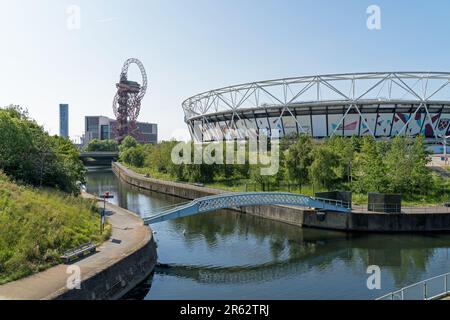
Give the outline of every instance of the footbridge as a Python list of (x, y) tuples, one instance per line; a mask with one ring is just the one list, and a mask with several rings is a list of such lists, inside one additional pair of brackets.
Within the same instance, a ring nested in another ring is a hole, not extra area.
[(345, 213), (349, 212), (351, 204), (338, 200), (327, 199), (311, 197), (303, 195), (290, 193), (262, 192), (246, 192), (244, 193), (234, 193), (215, 195), (196, 199), (186, 204), (163, 208), (159, 213), (145, 217), (143, 222), (147, 225), (203, 213), (206, 213), (222, 209), (231, 209), (250, 206), (267, 205), (285, 205), (296, 206), (320, 210), (333, 211)]

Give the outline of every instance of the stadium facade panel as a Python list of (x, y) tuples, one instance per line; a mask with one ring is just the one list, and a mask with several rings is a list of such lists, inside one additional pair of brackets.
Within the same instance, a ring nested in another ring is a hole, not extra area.
[(275, 132), (281, 136), (304, 134), (317, 138), (321, 138), (334, 136), (371, 135), (376, 138), (385, 139), (399, 135), (415, 136), (424, 135), (429, 143), (441, 143), (443, 136), (450, 135), (450, 73), (438, 72), (388, 72), (386, 73), (366, 73), (323, 75), (273, 80), (250, 83), (213, 90), (192, 97), (183, 102), (186, 123), (194, 140), (206, 142), (220, 140), (245, 139), (252, 135), (271, 135)]

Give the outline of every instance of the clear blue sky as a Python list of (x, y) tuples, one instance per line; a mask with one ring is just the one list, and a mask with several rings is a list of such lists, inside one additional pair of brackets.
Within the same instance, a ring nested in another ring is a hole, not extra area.
[[(218, 0), (141, 1), (135, 0), (0, 0), (0, 105), (19, 104), (28, 108), (31, 115), (51, 133), (58, 133), (58, 103), (70, 103), (70, 136), (80, 135), (84, 129), (84, 115), (101, 115), (112, 116), (112, 102), (121, 67), (126, 58), (137, 57), (143, 61), (149, 76), (150, 89), (143, 102), (140, 120), (159, 123), (160, 138), (167, 140), (176, 129), (185, 129), (181, 103), (186, 98), (206, 90), (239, 83), (274, 78), (327, 73), (374, 71), (449, 71), (450, 55), (450, 1), (316, 0), (312, 1)], [(367, 8), (371, 3), (381, 7), (381, 30), (371, 31), (366, 28)], [(68, 5), (79, 5), (81, 12), (81, 29), (69, 31), (66, 26)], [(129, 78), (137, 78), (138, 74), (133, 70)]]

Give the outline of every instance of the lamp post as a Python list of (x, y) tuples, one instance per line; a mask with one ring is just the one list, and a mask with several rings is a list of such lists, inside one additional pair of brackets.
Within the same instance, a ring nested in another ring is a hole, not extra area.
[(100, 233), (102, 234), (104, 229), (104, 225), (106, 212), (106, 199), (111, 199), (115, 197), (111, 195), (110, 194), (109, 192), (105, 192), (102, 197), (103, 197), (103, 210), (101, 211), (100, 224)]

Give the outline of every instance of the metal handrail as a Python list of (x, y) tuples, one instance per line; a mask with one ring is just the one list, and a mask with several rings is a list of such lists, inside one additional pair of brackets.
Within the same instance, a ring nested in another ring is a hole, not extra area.
[[(190, 204), (196, 200), (178, 203), (165, 206), (156, 208), (148, 211), (143, 212), (144, 216), (152, 215), (153, 213), (158, 214), (171, 209), (178, 207), (182, 207), (186, 205), (186, 204)], [(347, 209), (351, 209), (351, 203), (345, 201), (316, 197), (308, 197), (314, 200), (320, 201), (327, 204), (333, 205)], [(224, 193), (226, 194), (221, 194), (208, 196), (200, 198), (202, 200), (208, 200), (224, 196), (225, 195), (231, 195), (233, 194), (240, 195), (243, 193)], [(249, 192), (245, 194), (261, 194), (259, 193)], [(285, 194), (291, 194), (289, 193), (282, 193)], [(269, 193), (275, 193), (274, 191)], [(292, 195), (297, 195), (296, 193)]]
[(156, 212), (159, 213), (162, 211), (164, 211), (178, 207), (180, 207), (192, 202), (193, 201), (185, 201), (187, 202), (182, 202), (169, 205), (160, 207), (146, 211), (142, 212), (142, 215), (147, 216), (148, 214), (152, 215), (151, 214)]
[[(204, 213), (222, 209), (246, 206), (270, 204), (279, 205), (297, 205), (312, 208), (336, 211), (346, 213), (350, 211), (351, 205), (347, 202), (340, 200), (318, 198), (302, 195), (289, 193), (275, 192), (247, 192), (245, 193), (233, 193), (212, 195), (196, 199), (187, 204), (177, 206), (172, 209), (164, 210), (154, 215), (145, 217), (143, 221), (147, 224), (157, 221), (161, 222), (163, 218), (169, 219), (183, 217), (199, 213)], [(262, 200), (256, 201), (251, 196), (264, 196)], [(294, 197), (296, 201), (291, 200)]]
[(442, 205), (424, 206), (408, 206), (396, 204), (373, 203), (371, 204), (357, 205), (353, 205), (353, 209), (358, 212), (377, 213), (377, 212), (386, 213), (412, 213), (410, 214), (417, 213), (450, 213), (450, 207)]
[[(413, 291), (410, 289), (420, 286), (422, 287), (422, 300), (434, 300), (446, 296), (450, 294), (448, 283), (448, 278), (449, 280), (450, 272), (442, 275), (437, 276), (421, 281), (384, 295), (375, 300), (409, 300), (404, 298), (409, 291)], [(443, 290), (430, 296), (430, 282), (437, 279), (443, 279)], [(419, 300), (418, 298), (413, 300)]]

